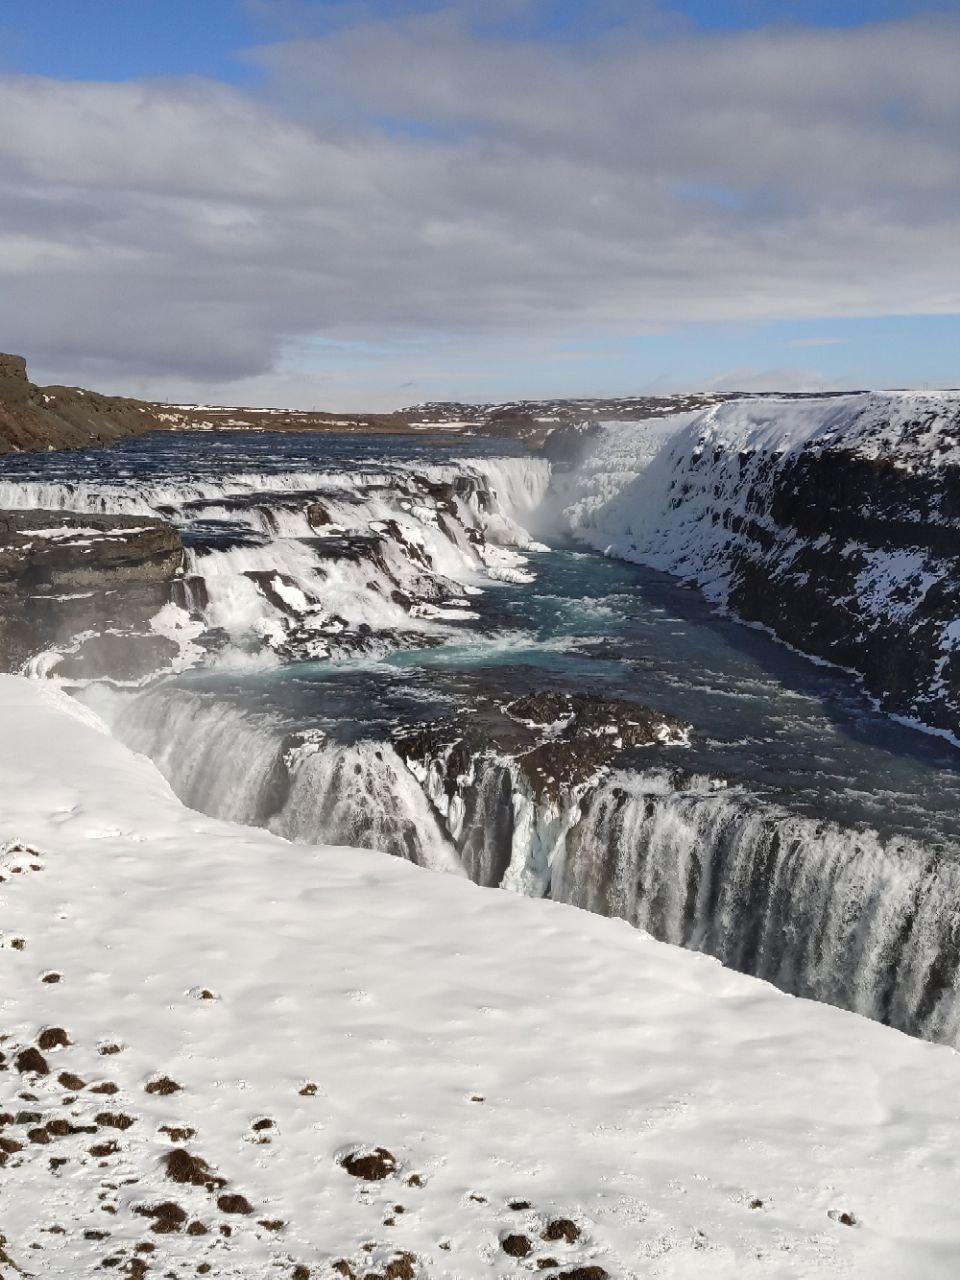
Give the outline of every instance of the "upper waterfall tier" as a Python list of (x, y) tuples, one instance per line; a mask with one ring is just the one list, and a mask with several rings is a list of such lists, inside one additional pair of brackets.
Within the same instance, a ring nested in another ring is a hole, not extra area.
[[(528, 581), (524, 551), (537, 545), (527, 530), (549, 484), (550, 464), (528, 456), (484, 457), (461, 447), (458, 459), (445, 462), (417, 445), (394, 446), (390, 459), (376, 458), (369, 441), (317, 448), (318, 458), (303, 457), (304, 444), (280, 439), (272, 453), (264, 437), (236, 448), (181, 436), (174, 443), (138, 442), (112, 454), (73, 455), (70, 465), (23, 460), (2, 470), (0, 508), (164, 519), (176, 528), (185, 546), (184, 568), (167, 601), (147, 619), (135, 619), (140, 632), (146, 623), (169, 647), (168, 671), (202, 663), (312, 659), (440, 641), (453, 628), (476, 617), (473, 601), (491, 581)], [(77, 637), (98, 627), (93, 615), (67, 635), (39, 636), (34, 670), (84, 676)]]

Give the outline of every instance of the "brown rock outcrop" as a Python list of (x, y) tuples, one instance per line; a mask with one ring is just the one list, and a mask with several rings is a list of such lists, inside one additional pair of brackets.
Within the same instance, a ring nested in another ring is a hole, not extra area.
[(0, 453), (86, 447), (110, 444), (116, 440), (162, 427), (155, 406), (135, 400), (109, 396), (77, 388), (58, 386), (38, 387), (29, 380), (24, 358), (0, 352)]

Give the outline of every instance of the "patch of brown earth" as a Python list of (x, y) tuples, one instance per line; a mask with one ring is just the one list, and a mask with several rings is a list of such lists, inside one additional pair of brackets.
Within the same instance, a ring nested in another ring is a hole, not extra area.
[(96, 1158), (103, 1158), (117, 1153), (120, 1149), (119, 1144), (113, 1140), (94, 1145), (88, 1149), (88, 1153)]
[(572, 1220), (559, 1218), (549, 1222), (541, 1236), (542, 1240), (552, 1242), (563, 1240), (569, 1244), (575, 1243), (580, 1237), (580, 1230)]
[(510, 1256), (518, 1258), (524, 1258), (532, 1251), (532, 1245), (529, 1237), (523, 1234), (516, 1233), (503, 1236), (500, 1242), (502, 1250)]
[(226, 1186), (226, 1179), (217, 1176), (209, 1164), (200, 1156), (192, 1155), (183, 1148), (177, 1148), (167, 1153), (164, 1160), (166, 1176), (175, 1182), (204, 1188), (209, 1191)]
[(68, 1047), (71, 1043), (68, 1035), (64, 1029), (59, 1027), (49, 1027), (43, 1029), (38, 1036), (37, 1044), (39, 1049), (46, 1052), (54, 1049)]
[(240, 1214), (247, 1215), (253, 1213), (253, 1208), (249, 1201), (242, 1195), (235, 1193), (230, 1193), (218, 1197), (217, 1202), (218, 1208), (223, 1212), (229, 1214)]
[(397, 1164), (396, 1158), (384, 1148), (379, 1147), (369, 1151), (360, 1150), (341, 1157), (339, 1163), (351, 1176), (368, 1181), (381, 1181), (396, 1172)]
[(147, 1094), (165, 1096), (169, 1096), (182, 1090), (182, 1086), (166, 1076), (161, 1076), (149, 1082), (144, 1086), (144, 1090)]
[(165, 1134), (174, 1142), (183, 1142), (188, 1141), (195, 1136), (196, 1130), (189, 1127), (174, 1127), (163, 1124), (158, 1131)]
[(15, 1059), (16, 1069), (23, 1074), (30, 1074), (45, 1075), (49, 1074), (49, 1067), (45, 1059), (37, 1048), (31, 1046), (19, 1052)]
[(181, 1206), (172, 1201), (168, 1201), (150, 1206), (139, 1206), (133, 1209), (134, 1213), (140, 1216), (152, 1219), (153, 1224), (151, 1228), (155, 1233), (162, 1234), (180, 1232), (188, 1216)]
[(95, 1117), (96, 1122), (100, 1125), (107, 1127), (115, 1128), (121, 1131), (127, 1130), (136, 1122), (135, 1118), (122, 1113), (100, 1112)]

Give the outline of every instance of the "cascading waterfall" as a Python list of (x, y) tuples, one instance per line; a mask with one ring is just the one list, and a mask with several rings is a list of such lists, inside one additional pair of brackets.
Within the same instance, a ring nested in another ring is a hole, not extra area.
[(369, 742), (346, 745), (324, 741), (323, 736), (296, 734), (274, 716), (252, 717), (225, 702), (161, 685), (131, 697), (102, 686), (92, 686), (84, 696), (129, 747), (152, 758), (184, 804), (225, 820), (266, 827), (289, 840), (386, 850), (429, 869), (464, 873), (457, 852), (415, 779), (389, 743)]
[(656, 773), (612, 777), (590, 799), (555, 868), (551, 896), (589, 910), (625, 919), (664, 941), (708, 952), (730, 967), (761, 977), (789, 992), (844, 1007), (924, 1037), (956, 1044), (960, 1035), (960, 866), (911, 840), (882, 841), (874, 834), (793, 815), (761, 802), (737, 788), (719, 788), (703, 778), (679, 789), (668, 774)]
[(351, 746), (307, 743), (288, 752), (289, 791), (281, 808), (269, 822), (271, 829), (291, 839), (309, 842), (324, 842), (384, 850), (433, 870), (464, 873), (457, 854), (417, 783), (389, 743), (363, 742)]
[(534, 797), (515, 761), (492, 754), (465, 756), (453, 747), (424, 763), (405, 760), (391, 744), (372, 740), (349, 745), (294, 734), (278, 719), (251, 716), (219, 700), (183, 692), (171, 684), (133, 696), (96, 689), (86, 695), (125, 742), (154, 759), (185, 803), (238, 822), (261, 824), (290, 839), (381, 849), (429, 868), (463, 873), (479, 884), (552, 899), (625, 920), (663, 941), (712, 954), (728, 966), (765, 979), (789, 992), (844, 1007), (929, 1039), (960, 1044), (960, 866), (919, 844), (798, 816), (710, 778), (682, 778), (664, 769), (610, 775), (562, 802)]
[(531, 580), (523, 550), (537, 548), (525, 526), (549, 486), (550, 464), (530, 457), (506, 457), (452, 465), (395, 463), (376, 469), (284, 471), (189, 475), (177, 481), (149, 476), (99, 483), (93, 480), (0, 480), (0, 510), (47, 509), (85, 513), (159, 515), (180, 528), (185, 541), (185, 575), (176, 586), (183, 616), (162, 618), (155, 627), (182, 646), (180, 667), (191, 665), (203, 648), (228, 664), (241, 655), (307, 660), (401, 647), (412, 638), (439, 638), (448, 627), (476, 617), (469, 600), (492, 581), (522, 582)]
[[(960, 1046), (960, 865), (934, 847), (789, 812), (741, 788), (654, 767), (605, 775), (555, 794), (534, 790), (520, 762), (505, 750), (446, 745), (418, 755), (386, 740), (337, 741), (281, 714), (249, 711), (245, 702), (186, 681), (155, 685), (133, 694), (92, 687), (83, 694), (130, 746), (154, 759), (185, 804), (237, 822), (263, 825), (290, 839), (381, 849), (426, 867), (465, 875), (479, 884), (557, 900), (628, 921), (665, 941), (705, 952), (791, 992), (852, 1009), (912, 1033)], [(193, 644), (188, 664), (267, 655), (267, 661), (311, 659), (433, 645), (476, 616), (484, 588), (531, 581), (529, 530), (542, 518), (552, 476), (547, 462), (527, 457), (384, 462), (382, 466), (271, 468), (266, 450), (262, 467), (234, 471), (198, 454), (196, 471), (155, 471), (0, 480), (0, 508), (163, 515), (185, 534), (186, 572), (156, 629)], [(558, 509), (566, 486), (566, 526), (588, 544), (697, 578), (708, 594), (722, 597), (731, 512), (740, 520), (746, 512), (745, 479), (762, 488), (765, 462), (753, 447), (714, 455), (714, 419), (641, 424), (615, 432), (578, 477), (557, 477), (550, 500)], [(750, 431), (773, 431), (785, 410), (751, 409)]]
[(272, 717), (254, 718), (227, 703), (182, 692), (171, 695), (163, 684), (134, 696), (119, 693), (108, 686), (92, 685), (82, 694), (84, 700), (104, 718), (116, 736), (135, 751), (151, 758), (184, 804), (221, 819), (249, 825), (265, 826), (285, 795), (287, 782), (283, 766), (284, 734), (281, 723)]

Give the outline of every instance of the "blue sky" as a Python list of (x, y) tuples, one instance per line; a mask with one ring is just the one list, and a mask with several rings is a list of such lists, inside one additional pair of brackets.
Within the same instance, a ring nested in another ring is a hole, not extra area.
[[(242, 83), (254, 78), (255, 70), (238, 53), (259, 43), (298, 34), (321, 32), (346, 23), (441, 9), (447, 6), (436, 0), (376, 0), (356, 5), (334, 0), (106, 0), (4, 0), (0, 12), (0, 66), (3, 70), (74, 79), (133, 79), (143, 76), (204, 75)], [(659, 6), (664, 12), (678, 14), (704, 30), (732, 30), (787, 23), (848, 27), (915, 16), (919, 13), (957, 12), (959, 0), (675, 0)], [(543, 0), (522, 21), (515, 11), (479, 24), (522, 38), (544, 36), (583, 39), (634, 18), (642, 4), (634, 0)]]
[[(383, 0), (2, 0), (0, 33), (0, 110), (25, 122), (0, 158), (0, 231), (11, 247), (0, 263), (0, 346), (24, 350), (39, 375), (171, 396), (376, 407), (423, 398), (611, 394), (702, 386), (844, 387), (960, 384), (960, 95), (952, 84), (960, 58), (960, 0)], [(67, 325), (61, 300), (72, 293), (93, 301), (89, 325)]]

